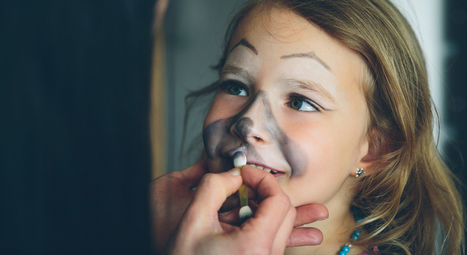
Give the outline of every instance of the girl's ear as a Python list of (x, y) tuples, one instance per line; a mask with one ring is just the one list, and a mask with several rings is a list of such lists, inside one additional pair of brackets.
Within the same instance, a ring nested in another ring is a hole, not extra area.
[(380, 131), (373, 131), (367, 135), (367, 141), (366, 150), (363, 150), (362, 153), (363, 154), (358, 165), (359, 168), (363, 168), (366, 176), (372, 174), (377, 163), (381, 164), (382, 156), (389, 153), (389, 147), (385, 141), (384, 137), (382, 137)]

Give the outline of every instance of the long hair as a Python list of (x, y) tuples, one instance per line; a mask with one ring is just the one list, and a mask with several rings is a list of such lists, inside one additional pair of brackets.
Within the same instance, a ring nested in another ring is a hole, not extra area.
[[(269, 11), (275, 8), (286, 8), (313, 23), (354, 51), (359, 53), (366, 63), (364, 91), (370, 115), (370, 123), (367, 130), (372, 144), (377, 149), (379, 157), (373, 167), (373, 173), (363, 178), (356, 188), (352, 206), (357, 208), (358, 214), (364, 219), (357, 225), (367, 232), (355, 244), (367, 249), (378, 245), (381, 254), (462, 254), (464, 245), (464, 223), (463, 208), (460, 196), (455, 187), (454, 178), (437, 151), (433, 136), (433, 106), (430, 94), (424, 57), (416, 36), (405, 18), (389, 0), (312, 0), (306, 1), (290, 0), (254, 0), (247, 3), (237, 14), (232, 21), (227, 32), (224, 54), (217, 67), (218, 70), (224, 65), (228, 46), (233, 33), (240, 22), (254, 10)], [(189, 95), (187, 99), (190, 100), (202, 94), (216, 91), (215, 83), (203, 90)]]

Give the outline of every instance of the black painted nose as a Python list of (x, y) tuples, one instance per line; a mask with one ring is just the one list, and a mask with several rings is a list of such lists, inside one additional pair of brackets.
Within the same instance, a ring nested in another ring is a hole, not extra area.
[(246, 117), (243, 117), (239, 119), (234, 125), (235, 130), (238, 135), (245, 139), (248, 137), (251, 132), (251, 128), (253, 127), (253, 122), (250, 118)]
[(231, 128), (231, 133), (235, 135), (241, 139), (242, 141), (250, 143), (257, 142), (265, 142), (268, 140), (264, 134), (262, 135), (257, 131), (258, 127), (255, 127), (255, 125), (252, 119), (248, 117), (241, 117), (238, 121), (233, 124)]

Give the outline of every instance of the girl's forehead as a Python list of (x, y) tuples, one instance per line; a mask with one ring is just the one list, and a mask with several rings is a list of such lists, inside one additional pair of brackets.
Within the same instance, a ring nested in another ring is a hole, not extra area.
[(271, 37), (281, 42), (293, 42), (301, 39), (301, 34), (300, 32), (310, 26), (314, 26), (320, 30), (320, 28), (304, 19), (304, 18), (287, 9), (283, 8), (265, 9), (267, 8), (256, 8), (249, 13), (240, 23), (235, 31), (229, 46), (229, 48), (233, 47), (237, 41), (241, 40), (244, 37), (253, 34), (260, 36), (265, 39), (271, 39)]
[[(358, 79), (367, 67), (361, 55), (350, 49), (342, 43), (328, 34), (320, 27), (286, 8), (276, 8), (272, 9), (260, 8), (251, 11), (240, 23), (235, 31), (229, 44), (228, 53), (243, 40), (246, 40), (255, 50), (258, 57), (266, 55), (271, 58), (277, 55), (276, 58), (281, 58), (285, 56), (294, 56), (307, 54), (316, 56), (321, 61), (336, 75), (339, 73), (354, 76)], [(363, 83), (363, 80), (359, 80), (358, 83)]]
[(331, 53), (329, 57), (335, 59), (336, 54), (349, 54), (350, 49), (336, 39), (327, 34), (322, 28), (286, 8), (279, 8), (269, 9), (261, 8), (250, 12), (239, 24), (234, 33), (229, 44), (228, 53), (241, 41), (245, 39), (258, 49), (258, 53), (268, 54), (272, 51), (281, 51), (282, 54), (291, 54), (323, 51), (321, 54)]

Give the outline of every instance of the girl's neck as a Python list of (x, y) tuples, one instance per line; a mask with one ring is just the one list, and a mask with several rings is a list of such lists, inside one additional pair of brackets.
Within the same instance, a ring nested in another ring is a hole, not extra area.
[[(309, 224), (305, 227), (314, 227), (319, 229), (323, 234), (323, 240), (322, 244), (315, 246), (310, 246), (287, 248), (284, 254), (291, 255), (305, 254), (324, 255), (335, 254), (337, 255), (344, 245), (349, 242), (355, 227), (355, 220), (348, 203), (344, 203), (340, 202), (325, 204), (329, 211), (329, 218), (325, 220)], [(359, 246), (352, 246), (348, 255), (361, 254), (363, 251)]]

